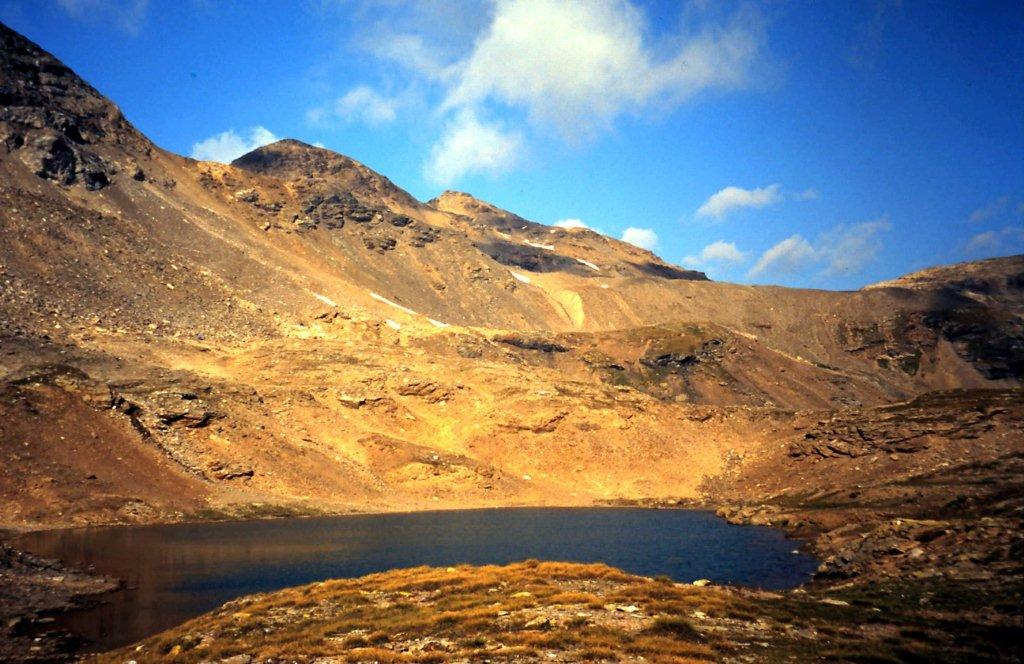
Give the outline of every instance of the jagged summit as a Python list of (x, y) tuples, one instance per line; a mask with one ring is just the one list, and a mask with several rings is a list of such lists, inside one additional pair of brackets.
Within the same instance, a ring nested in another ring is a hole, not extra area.
[(65, 185), (84, 185), (87, 189), (96, 190), (106, 187), (117, 173), (127, 171), (134, 176), (140, 159), (145, 160), (153, 150), (152, 144), (126, 120), (117, 107), (58, 60), (21, 35), (0, 24), (0, 144), (40, 177)]

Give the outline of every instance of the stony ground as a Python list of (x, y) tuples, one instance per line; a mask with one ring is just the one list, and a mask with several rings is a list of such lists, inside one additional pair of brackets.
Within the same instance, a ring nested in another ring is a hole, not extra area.
[(73, 637), (53, 627), (53, 614), (83, 606), (120, 586), (117, 580), (103, 577), (68, 568), (56, 561), (41, 558), (16, 550), (5, 544), (0, 544), (0, 661), (53, 661), (65, 659), (77, 647)]

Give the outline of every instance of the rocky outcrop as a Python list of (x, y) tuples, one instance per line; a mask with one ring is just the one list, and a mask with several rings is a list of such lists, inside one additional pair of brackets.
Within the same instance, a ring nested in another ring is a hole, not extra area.
[(996, 393), (991, 401), (975, 404), (967, 400), (967, 408), (954, 406), (955, 395), (929, 395), (904, 404), (878, 409), (841, 411), (826, 419), (818, 420), (803, 436), (802, 440), (791, 443), (788, 452), (791, 457), (800, 458), (815, 456), (827, 458), (839, 456), (858, 457), (881, 453), (914, 453), (927, 449), (931, 438), (946, 440), (971, 440), (994, 427), (993, 420), (1007, 413), (1013, 395)]
[(539, 351), (545, 353), (564, 353), (569, 351), (569, 347), (563, 344), (553, 340), (539, 336), (533, 336), (513, 334), (502, 334), (494, 337), (494, 341), (525, 350)]
[(57, 60), (5, 26), (0, 24), (0, 120), (0, 142), (8, 153), (16, 157), (38, 176), (64, 186), (80, 185), (94, 191), (107, 187), (120, 168), (101, 145), (128, 144), (145, 151), (149, 144), (123, 117), (119, 110)]
[(17, 549), (5, 543), (0, 543), (0, 660), (12, 662), (23, 661), (68, 661), (78, 645), (78, 639), (64, 629), (56, 627), (54, 615), (86, 605), (97, 596), (115, 589), (122, 585), (117, 580), (69, 568), (57, 560), (42, 558)]

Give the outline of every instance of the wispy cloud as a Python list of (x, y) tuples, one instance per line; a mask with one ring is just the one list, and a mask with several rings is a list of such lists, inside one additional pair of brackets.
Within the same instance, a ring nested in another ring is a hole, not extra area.
[(146, 19), (150, 2), (146, 0), (58, 0), (58, 4), (70, 15), (79, 20), (91, 20), (112, 21), (121, 30), (131, 35), (138, 35)]
[(430, 81), (448, 82), (457, 72), (453, 63), (445, 61), (442, 55), (429, 47), (421, 35), (411, 34), (394, 34), (382, 39), (378, 38), (367, 39), (363, 44), (365, 49), (382, 60), (391, 61)]
[(781, 241), (764, 252), (757, 262), (748, 272), (748, 277), (755, 277), (767, 272), (784, 273), (793, 273), (804, 269), (818, 260), (819, 253), (798, 233)]
[(469, 173), (488, 173), (494, 175), (506, 172), (517, 165), (523, 153), (523, 139), (521, 133), (506, 130), (501, 123), (481, 121), (473, 110), (465, 109), (449, 121), (440, 139), (433, 145), (430, 158), (424, 167), (424, 176), (431, 182), (441, 185), (450, 185)]
[(966, 244), (965, 250), (968, 255), (975, 256), (988, 255), (992, 256), (1005, 255), (1024, 252), (1024, 227), (1019, 226), (1007, 226), (1001, 229), (978, 233), (971, 237)]
[[(885, 33), (894, 16), (902, 6), (902, 0), (875, 0), (870, 17), (858, 26), (848, 59), (851, 65), (865, 69), (873, 67), (882, 53), (885, 39)], [(867, 2), (863, 2), (860, 6), (869, 6)]]
[(998, 198), (991, 200), (984, 205), (972, 211), (968, 218), (969, 223), (980, 223), (997, 216), (1007, 209), (1010, 198), (1007, 196), (1003, 196)]
[(891, 225), (886, 217), (877, 220), (838, 226), (823, 235), (819, 242), (819, 250), (823, 259), (828, 262), (824, 272), (830, 275), (855, 273), (874, 260), (882, 247), (881, 234), (891, 229)]
[(855, 274), (876, 259), (882, 246), (881, 234), (891, 229), (891, 223), (884, 217), (876, 220), (836, 226), (821, 235), (813, 244), (797, 233), (781, 241), (764, 252), (748, 273), (748, 277), (756, 277), (766, 274), (790, 274), (819, 268), (824, 275)]
[(645, 228), (629, 227), (622, 232), (621, 240), (638, 247), (652, 251), (657, 247), (659, 240), (657, 233), (653, 229)]
[(307, 119), (316, 124), (336, 118), (349, 123), (359, 122), (374, 127), (390, 123), (396, 119), (401, 100), (397, 97), (388, 97), (365, 85), (360, 85), (350, 90), (332, 104), (307, 110)]
[(229, 163), (235, 159), (257, 148), (281, 140), (277, 136), (263, 126), (256, 126), (249, 129), (245, 135), (241, 135), (232, 128), (193, 144), (191, 152), (192, 158), (207, 161), (214, 161), (224, 163)]

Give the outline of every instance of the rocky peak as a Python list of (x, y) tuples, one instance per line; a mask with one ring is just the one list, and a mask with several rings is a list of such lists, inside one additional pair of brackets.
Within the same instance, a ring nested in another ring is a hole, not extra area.
[(109, 184), (123, 157), (148, 154), (153, 145), (127, 122), (118, 108), (58, 60), (21, 35), (0, 23), (0, 143), (7, 155), (14, 155), (40, 177), (66, 185), (82, 184), (89, 189), (100, 189)]
[(366, 204), (393, 203), (407, 207), (421, 207), (420, 203), (407, 192), (400, 188), (386, 177), (351, 158), (328, 149), (311, 145), (295, 139), (284, 139), (258, 148), (231, 162), (233, 166), (255, 173), (272, 176), (285, 181), (298, 182), (322, 194), (351, 193)]
[(529, 221), (519, 216), (473, 196), (467, 193), (451, 190), (447, 190), (427, 203), (428, 205), (445, 212), (470, 218), (473, 222), (503, 231), (516, 230), (528, 230), (542, 232), (545, 225)]
[(355, 167), (356, 162), (343, 155), (293, 139), (283, 139), (255, 149), (234, 160), (231, 165), (253, 172), (284, 178), (328, 173)]

